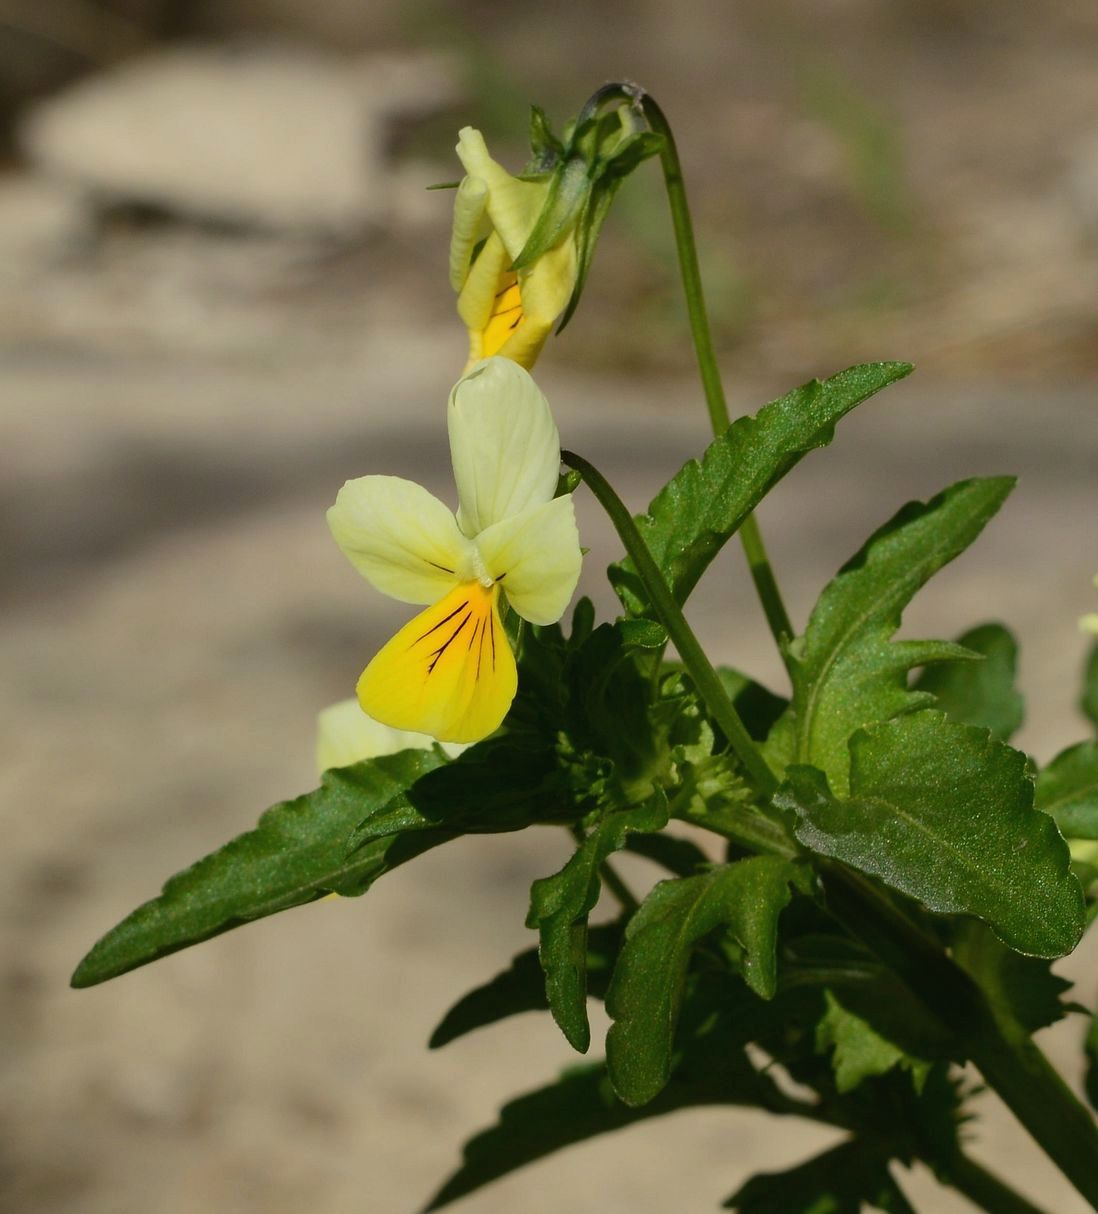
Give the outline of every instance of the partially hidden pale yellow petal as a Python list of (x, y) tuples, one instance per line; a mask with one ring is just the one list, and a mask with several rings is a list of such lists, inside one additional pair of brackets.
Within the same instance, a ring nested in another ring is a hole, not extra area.
[[(493, 233), (488, 239), (469, 272), (458, 298), (458, 311), (470, 334), (469, 358), (464, 373), (468, 373), (480, 359), (497, 355), (508, 358), (526, 369), (532, 368), (560, 313), (567, 304), (572, 286), (550, 300), (549, 277), (560, 260), (555, 249), (532, 268), (517, 273), (509, 269), (509, 259), (498, 235)], [(527, 300), (530, 283), (536, 284), (533, 289), (534, 311), (528, 311)], [(568, 248), (574, 266), (574, 247), (569, 240)]]
[(397, 729), (418, 731), (447, 742), (475, 742), (496, 731), (506, 715), (517, 689), (517, 668), (498, 613), (499, 587), (470, 582), (458, 586), (442, 600), (413, 619), (392, 638), (366, 667), (356, 688), (361, 707), (374, 718)]
[(520, 181), (490, 157), (481, 132), (467, 126), (460, 131), (456, 150), (468, 176), (481, 179), (488, 188), (487, 209), (493, 226), (500, 235), (512, 262), (519, 255), (535, 225), (547, 198), (549, 183)]
[(497, 522), (552, 499), (556, 489), (560, 465), (559, 435), (546, 400), (526, 370), (504, 357), (494, 357), (477, 364), (452, 390), (448, 408), (448, 426), (453, 466), (459, 499), (458, 522), (465, 535), (472, 537)]
[[(330, 705), (317, 715), (316, 761), (318, 774), (332, 768), (343, 767), (368, 759), (396, 753), (408, 749), (429, 749), (436, 740), (424, 733), (395, 729), (376, 720), (365, 713), (356, 698), (349, 698)], [(443, 748), (453, 758), (465, 747), (446, 743)]]
[(510, 604), (520, 616), (538, 625), (552, 624), (561, 618), (574, 592), (581, 568), (582, 556), (571, 495), (564, 495), (493, 525), (478, 536), (476, 543), (487, 571), (497, 579)]
[(345, 482), (327, 516), (332, 535), (353, 565), (376, 589), (398, 600), (417, 604), (435, 602), (469, 574), (471, 549), (452, 512), (422, 486), (401, 478), (385, 476), (369, 476)]
[(467, 176), (460, 183), (456, 193), (449, 259), (449, 272), (451, 285), (455, 291), (461, 291), (468, 274), (474, 248), (477, 243), (486, 239), (492, 229), (487, 214), (488, 186), (481, 178)]

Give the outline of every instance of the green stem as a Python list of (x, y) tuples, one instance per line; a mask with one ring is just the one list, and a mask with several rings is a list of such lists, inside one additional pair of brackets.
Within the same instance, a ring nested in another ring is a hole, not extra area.
[(947, 1174), (940, 1177), (942, 1181), (951, 1185), (987, 1214), (1046, 1214), (1042, 1210), (1017, 1193), (965, 1154), (959, 1151)]
[[(630, 914), (639, 908), (640, 902), (614, 868), (609, 860), (604, 860), (600, 866), (599, 873), (602, 881), (619, 903), (623, 911)], [(568, 829), (577, 843), (582, 844), (586, 837), (579, 825), (573, 825)]]
[(583, 458), (569, 451), (562, 451), (562, 460), (568, 466), (578, 471), (611, 520), (636, 568), (659, 618), (672, 641), (712, 717), (720, 727), (761, 795), (768, 797), (777, 789), (776, 779), (748, 732), (722, 685), (716, 672), (682, 613), (627, 508), (603, 476)]
[(946, 954), (939, 943), (913, 922), (884, 890), (867, 878), (843, 866), (828, 862), (821, 869), (831, 908), (851, 931), (897, 972), (911, 992), (955, 1035), (961, 1053), (977, 1067), (986, 1081), (1077, 1190), (1098, 1210), (1098, 1125), (1040, 1051), (1025, 1028), (998, 1001), (989, 1000), (977, 983)]
[[(640, 102), (650, 128), (664, 138), (660, 157), (672, 220), (691, 332), (711, 425), (715, 437), (721, 435), (730, 425), (730, 417), (718, 366), (708, 319), (691, 217), (677, 148), (670, 125), (656, 101), (646, 92)], [(739, 532), (752, 577), (771, 631), (781, 650), (783, 638), (793, 637), (793, 630), (771, 567), (757, 521), (752, 514), (742, 525)]]

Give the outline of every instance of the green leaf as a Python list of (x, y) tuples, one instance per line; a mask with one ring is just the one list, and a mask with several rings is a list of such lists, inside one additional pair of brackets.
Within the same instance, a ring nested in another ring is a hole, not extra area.
[(706, 987), (692, 979), (694, 986), (684, 1003), (681, 1059), (668, 1085), (643, 1108), (630, 1107), (617, 1098), (603, 1063), (569, 1069), (556, 1083), (512, 1101), (501, 1110), (499, 1122), (467, 1142), (462, 1166), (444, 1185), (427, 1208), (434, 1210), (518, 1168), (576, 1142), (683, 1108), (705, 1105), (740, 1105), (765, 1109), (771, 1113), (798, 1113), (812, 1108), (783, 1094), (767, 1071), (756, 1071), (743, 1045), (763, 1029), (782, 1031), (783, 1015), (792, 1021), (804, 997), (798, 992), (791, 1002), (779, 993), (776, 1007), (759, 999), (736, 977), (723, 972), (706, 975), (717, 984)]
[(572, 1144), (683, 1108), (712, 1104), (749, 1103), (756, 1086), (754, 1074), (735, 1056), (713, 1058), (707, 1072), (689, 1085), (673, 1084), (643, 1109), (629, 1107), (617, 1099), (602, 1062), (568, 1069), (557, 1082), (515, 1099), (501, 1109), (498, 1123), (473, 1137), (465, 1145), (463, 1163), (434, 1196), (424, 1212), (436, 1210), (505, 1175)]
[(72, 978), (73, 987), (88, 987), (245, 923), (315, 899), (333, 891), (348, 895), (363, 893), (383, 873), (460, 833), (441, 829), (428, 830), (411, 837), (393, 836), (377, 840), (348, 858), (348, 841), (357, 823), (371, 810), (381, 812), (393, 799), (445, 761), (440, 751), (411, 750), (326, 772), (319, 789), (269, 809), (254, 828), (167, 881), (160, 896), (142, 905), (103, 937), (80, 963)]
[[(754, 417), (741, 418), (710, 444), (700, 461), (690, 460), (655, 497), (646, 514), (637, 517), (638, 527), (678, 602), (683, 603), (711, 560), (768, 492), (809, 450), (829, 444), (836, 424), (852, 408), (913, 370), (908, 363), (868, 363), (848, 369), (824, 381), (814, 380), (764, 408)], [(609, 568), (610, 580), (630, 615), (653, 615), (643, 584), (629, 558)]]
[[(544, 977), (536, 948), (515, 955), (510, 966), (485, 984), (469, 992), (450, 1008), (432, 1034), (429, 1043), (431, 1049), (438, 1048), (474, 1030), (526, 1011), (548, 1010)], [(595, 926), (589, 930), (585, 968), (588, 980), (588, 993), (600, 998), (604, 996), (614, 961), (620, 948), (623, 930), (618, 923)]]
[(962, 723), (987, 728), (999, 741), (1007, 741), (1022, 724), (1024, 717), (1024, 699), (1014, 686), (1017, 662), (1018, 646), (1012, 634), (1000, 624), (990, 623), (972, 629), (958, 638), (957, 645), (983, 657), (982, 661), (965, 660), (946, 662), (925, 668), (913, 685), (913, 690), (931, 693), (936, 699), (937, 706), (953, 719)]
[(569, 861), (556, 875), (534, 881), (526, 924), (540, 933), (539, 957), (545, 976), (545, 993), (552, 1014), (570, 1044), (582, 1054), (590, 1045), (590, 1031), (586, 1008), (588, 915), (598, 900), (601, 887), (599, 869), (606, 859), (624, 845), (629, 832), (655, 832), (668, 823), (668, 809), (665, 796), (659, 790), (639, 806), (608, 810), (596, 821)]
[(737, 670), (727, 667), (717, 667), (717, 674), (724, 689), (752, 738), (757, 741), (763, 741), (787, 707), (788, 701)]
[(433, 769), (358, 823), (349, 843), (353, 849), (382, 837), (440, 828), (461, 833), (507, 833), (540, 822), (573, 820), (584, 811), (575, 808), (553, 752), (535, 738), (507, 735), (488, 739), (468, 749), (456, 759)]
[(1015, 483), (1008, 477), (959, 482), (926, 503), (909, 503), (887, 524), (876, 532), (822, 592), (803, 636), (790, 643), (788, 660), (794, 692), (791, 708), (776, 727), (767, 749), (772, 762), (809, 763), (825, 772), (835, 792), (841, 795), (847, 791), (850, 759), (846, 743), (857, 728), (933, 702), (929, 694), (907, 688), (908, 671), (914, 666), (966, 657), (966, 651), (947, 642), (891, 641), (906, 604), (931, 576), (961, 552), (977, 537)]
[(832, 1061), (838, 1093), (844, 1094), (852, 1090), (868, 1078), (884, 1074), (896, 1066), (910, 1070), (917, 1090), (921, 1086), (932, 1064), (929, 1060), (912, 1057), (905, 1050), (882, 1034), (865, 1018), (843, 1004), (831, 990), (825, 993), (826, 1012), (817, 1025), (816, 1044), (820, 1051), (833, 1050)]
[(952, 952), (955, 961), (971, 975), (995, 1004), (1003, 1008), (1030, 1033), (1057, 1022), (1079, 1006), (1065, 1004), (1061, 996), (1073, 986), (1071, 982), (1053, 973), (1047, 960), (1022, 956), (1003, 945), (985, 925), (974, 919), (960, 922), (954, 935)]
[(797, 815), (796, 835), (803, 845), (878, 878), (937, 912), (974, 915), (986, 921), (1007, 945), (1019, 952), (1044, 957), (1058, 957), (1072, 951), (1083, 930), (1083, 897), (1078, 881), (1069, 873), (1067, 847), (1049, 817), (1033, 809), (1033, 789), (1024, 755), (990, 739), (987, 731), (955, 723), (935, 711), (923, 711), (861, 730), (851, 739), (850, 799), (835, 797), (823, 773), (812, 767), (792, 766), (774, 804)]
[(790, 883), (799, 879), (798, 866), (777, 857), (762, 856), (719, 867), (708, 873), (659, 883), (632, 917), (606, 999), (606, 1009), (614, 1021), (607, 1038), (607, 1061), (616, 1092), (631, 1106), (651, 1101), (666, 1085), (672, 1069), (672, 1047), (693, 946), (710, 933), (723, 928), (722, 943), (727, 945), (751, 990), (768, 999), (776, 989), (777, 918), (790, 899)]
[(1098, 742), (1087, 741), (1068, 748), (1055, 757), (1038, 775), (1036, 789), (1036, 804), (1039, 809), (1052, 816), (1063, 835), (1069, 838), (1086, 839), (1098, 839)]
[(711, 858), (691, 841), (665, 832), (649, 834), (632, 834), (626, 839), (625, 850), (644, 857), (658, 864), (678, 876), (691, 876), (712, 863)]
[(893, 1214), (915, 1214), (889, 1173), (887, 1155), (858, 1139), (850, 1139), (786, 1172), (756, 1174), (724, 1203), (724, 1208), (743, 1214), (860, 1214), (864, 1205)]
[(1084, 714), (1094, 726), (1098, 729), (1098, 642), (1091, 649), (1087, 664), (1080, 706)]

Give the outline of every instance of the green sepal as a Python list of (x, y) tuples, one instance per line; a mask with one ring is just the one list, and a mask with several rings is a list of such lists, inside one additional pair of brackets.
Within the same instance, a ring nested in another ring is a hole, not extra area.
[(1038, 774), (1036, 786), (1036, 804), (1039, 809), (1052, 816), (1063, 835), (1068, 838), (1083, 839), (1098, 839), (1098, 741), (1087, 741), (1072, 746), (1061, 752)]
[(1024, 699), (1015, 687), (1018, 647), (1014, 636), (1001, 624), (989, 623), (969, 630), (958, 638), (957, 644), (983, 660), (947, 661), (925, 668), (913, 684), (913, 690), (933, 694), (939, 708), (956, 721), (989, 729), (996, 740), (1008, 741), (1024, 721)]
[(970, 657), (967, 649), (942, 641), (892, 641), (903, 611), (915, 592), (977, 537), (1013, 487), (1013, 478), (1001, 477), (961, 481), (925, 503), (910, 502), (874, 534), (822, 592), (803, 635), (788, 645), (787, 662), (793, 686), (792, 704), (767, 740), (767, 757), (778, 770), (787, 763), (810, 764), (823, 771), (836, 794), (846, 793), (849, 775), (848, 741), (858, 728), (934, 703), (930, 692), (908, 688), (908, 673), (913, 667)]
[(530, 167), (532, 172), (537, 173), (548, 171), (564, 154), (564, 145), (552, 133), (547, 117), (543, 109), (536, 105), (532, 105), (529, 126), (529, 136), (533, 160)]
[(583, 1054), (590, 1046), (590, 1030), (586, 1007), (587, 988), (588, 916), (597, 902), (601, 888), (599, 868), (608, 857), (623, 846), (630, 832), (656, 832), (668, 823), (668, 807), (665, 795), (658, 789), (642, 804), (622, 809), (608, 809), (598, 817), (572, 857), (556, 875), (534, 881), (526, 925), (540, 933), (539, 957), (545, 977), (545, 997), (555, 1020), (571, 1046)]
[(408, 837), (394, 835), (375, 840), (349, 858), (348, 843), (353, 830), (367, 812), (380, 812), (418, 780), (446, 763), (441, 750), (409, 750), (326, 772), (319, 789), (269, 809), (254, 828), (168, 880), (159, 896), (139, 907), (103, 937), (80, 963), (71, 979), (74, 987), (90, 986), (251, 921), (335, 892), (348, 896), (364, 893), (378, 877), (426, 850), (456, 837), (461, 831), (429, 829)]
[[(527, 1011), (544, 1011), (549, 1009), (544, 975), (536, 948), (526, 950), (514, 957), (509, 968), (465, 995), (450, 1008), (431, 1035), (428, 1046), (438, 1048), (474, 1030)], [(599, 998), (604, 997), (614, 962), (620, 948), (623, 930), (620, 924), (613, 923), (591, 927), (587, 934), (585, 968), (589, 995)]]
[[(810, 450), (829, 444), (836, 424), (849, 410), (913, 370), (908, 363), (869, 363), (848, 369), (824, 381), (814, 380), (762, 409), (756, 416), (739, 419), (709, 445), (701, 460), (689, 460), (653, 499), (646, 513), (636, 518), (638, 528), (678, 603), (683, 603), (713, 558), (768, 492)], [(609, 567), (609, 578), (629, 615), (655, 617), (643, 583), (629, 558)]]
[(607, 1062), (616, 1092), (627, 1104), (637, 1106), (656, 1098), (671, 1075), (674, 1037), (684, 994), (689, 963), (694, 947), (706, 936), (720, 928), (719, 940), (727, 959), (735, 965), (752, 991), (766, 999), (775, 993), (777, 978), (777, 922), (790, 897), (790, 885), (803, 879), (797, 865), (775, 856), (759, 856), (722, 866), (706, 874), (661, 882), (653, 889), (628, 924), (624, 944), (606, 996), (606, 1010), (614, 1021), (607, 1036)]
[(823, 772), (808, 766), (792, 766), (774, 801), (780, 809), (796, 814), (795, 835), (804, 846), (876, 877), (937, 913), (970, 914), (986, 921), (1005, 944), (1019, 952), (1040, 957), (1058, 957), (1073, 950), (1084, 928), (1084, 903), (1078, 880), (1069, 872), (1067, 847), (1049, 817), (1035, 810), (1026, 756), (990, 738), (986, 730), (957, 724), (936, 711), (925, 710), (860, 730), (850, 741), (850, 794), (848, 800), (834, 795)]

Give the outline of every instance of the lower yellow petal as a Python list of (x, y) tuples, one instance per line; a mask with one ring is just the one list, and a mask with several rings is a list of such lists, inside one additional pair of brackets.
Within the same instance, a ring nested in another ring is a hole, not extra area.
[(498, 611), (499, 588), (471, 582), (460, 584), (434, 606), (419, 614), (395, 635), (372, 660), (360, 678), (357, 689), (360, 705), (375, 719), (393, 727), (428, 734), (442, 741), (472, 743), (489, 735), (502, 723), (517, 690), (517, 672), (514, 658), (502, 627)]
[(506, 271), (500, 279), (493, 303), (492, 311), (482, 333), (482, 357), (490, 357), (497, 354), (521, 323), (524, 315), (518, 276), (514, 271)]

